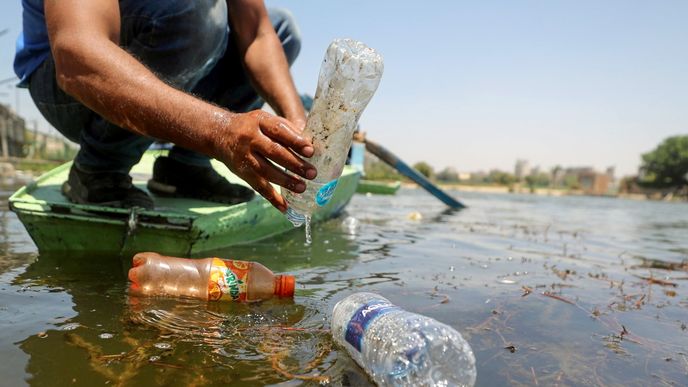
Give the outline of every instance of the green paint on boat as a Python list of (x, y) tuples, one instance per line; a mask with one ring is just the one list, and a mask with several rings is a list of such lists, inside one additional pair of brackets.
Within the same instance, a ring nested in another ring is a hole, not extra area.
[[(120, 209), (94, 205), (71, 204), (59, 191), (68, 174), (71, 162), (55, 168), (14, 193), (9, 200), (10, 209), (15, 212), (42, 253), (68, 251), (76, 253), (115, 254), (130, 256), (141, 251), (155, 251), (164, 254), (184, 256), (195, 256), (234, 245), (252, 242), (292, 230), (292, 226), (285, 217), (260, 195), (248, 202), (229, 206), (201, 200), (157, 197), (153, 195), (157, 207), (153, 211)], [(334, 195), (329, 203), (313, 215), (314, 222), (322, 221), (338, 215), (348, 203), (355, 192), (360, 179), (360, 170), (347, 166), (344, 170)], [(150, 177), (155, 157), (166, 154), (166, 150), (147, 151), (131, 172), (134, 183), (140, 188), (146, 190), (146, 183)], [(223, 164), (214, 160), (213, 165), (218, 172), (234, 183), (247, 184), (236, 176)]]
[(357, 193), (366, 193), (386, 195), (393, 195), (397, 192), (401, 185), (400, 181), (390, 182), (379, 181), (365, 180), (361, 180), (357, 187)]

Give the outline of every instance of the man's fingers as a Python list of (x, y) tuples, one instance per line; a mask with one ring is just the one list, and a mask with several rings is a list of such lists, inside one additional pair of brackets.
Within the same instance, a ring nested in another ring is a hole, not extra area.
[(238, 171), (242, 178), (254, 189), (280, 211), (285, 212), (287, 208), (287, 203), (277, 190), (273, 186), (271, 182), (279, 185), (298, 193), (305, 191), (305, 183), (299, 179), (280, 170), (266, 159), (260, 155), (252, 154), (247, 160), (242, 169)]
[(297, 193), (302, 193), (306, 188), (305, 182), (280, 170), (266, 159), (258, 155), (254, 156), (260, 165), (260, 175), (271, 182)]
[(314, 149), (310, 141), (295, 131), (290, 125), (289, 121), (283, 118), (274, 116), (263, 116), (259, 122), (261, 131), (268, 137), (294, 150), (298, 153), (306, 157), (312, 157)]
[(316, 177), (317, 172), (314, 166), (297, 156), (294, 152), (278, 143), (274, 142), (267, 138), (260, 145), (260, 149), (258, 149), (264, 157), (275, 162), (275, 163), (300, 176), (307, 179), (312, 179)]
[(244, 171), (242, 178), (257, 192), (271, 203), (275, 207), (282, 212), (286, 212), (287, 206), (286, 202), (284, 199), (275, 189), (268, 180), (262, 177), (254, 170)]
[(281, 196), (268, 180), (258, 177), (254, 182), (250, 183), (253, 188), (266, 199), (275, 207), (282, 212), (285, 212), (287, 209), (287, 204), (283, 197)]

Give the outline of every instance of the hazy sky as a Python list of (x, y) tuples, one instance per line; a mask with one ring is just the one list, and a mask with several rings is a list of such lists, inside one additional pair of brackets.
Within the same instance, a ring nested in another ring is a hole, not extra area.
[[(463, 171), (497, 168), (512, 171), (516, 158), (524, 158), (541, 167), (590, 165), (599, 169), (615, 165), (619, 174), (635, 173), (641, 153), (649, 151), (667, 136), (688, 133), (688, 1), (669, 1), (542, 1), (362, 1), (270, 0), (268, 5), (289, 8), (298, 20), (303, 37), (302, 53), (292, 69), (299, 91), (314, 93), (320, 63), (328, 43), (336, 37), (350, 37), (363, 41), (380, 52), (385, 58), (385, 72), (379, 89), (360, 121), (369, 136), (410, 162), (426, 160), (437, 168), (451, 166)], [(20, 0), (3, 0), (0, 10), (0, 27), (11, 31), (0, 38), (0, 78), (11, 77), (14, 40), (20, 29)], [(19, 112), (31, 118), (40, 118), (24, 91), (19, 101)], [(1, 85), (0, 102), (16, 105), (14, 87)], [(43, 120), (38, 127), (48, 128)]]

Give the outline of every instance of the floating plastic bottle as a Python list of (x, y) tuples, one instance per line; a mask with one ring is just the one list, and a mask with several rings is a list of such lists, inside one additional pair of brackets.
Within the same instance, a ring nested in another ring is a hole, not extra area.
[(378, 385), (407, 386), (473, 386), (476, 379), (475, 357), (469, 345), (455, 329), (428, 317), (406, 311), (394, 305), (382, 296), (372, 293), (355, 293), (338, 302), (334, 307), (332, 319), (332, 334), (336, 342), (345, 348), (358, 365), (362, 367)]
[(198, 259), (188, 259), (164, 256), (156, 253), (138, 253), (133, 259), (133, 267), (129, 270), (130, 292), (135, 295), (152, 296), (187, 297), (215, 301), (254, 301), (268, 299), (274, 297), (293, 297), (295, 285), (294, 277), (289, 275), (276, 275), (260, 263), (255, 262), (214, 258)]
[(306, 182), (306, 190), (299, 195), (287, 189), (282, 192), (288, 204), (287, 218), (297, 227), (303, 224), (317, 208), (325, 205), (333, 195), (346, 160), (347, 155), (358, 120), (378, 87), (383, 70), (383, 61), (381, 56), (363, 43), (349, 39), (336, 39), (328, 46), (321, 68), (316, 92), (303, 135), (311, 138), (314, 146), (314, 155), (308, 160), (317, 168), (318, 174), (314, 180)]

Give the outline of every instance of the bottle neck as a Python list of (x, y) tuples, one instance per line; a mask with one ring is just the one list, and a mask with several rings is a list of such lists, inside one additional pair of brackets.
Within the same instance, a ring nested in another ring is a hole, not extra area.
[(291, 206), (287, 208), (286, 214), (285, 214), (287, 218), (294, 226), (295, 227), (299, 227), (305, 223), (305, 215), (298, 212), (292, 207)]
[(294, 276), (288, 275), (275, 275), (274, 295), (280, 297), (293, 297), (295, 288), (295, 280)]

